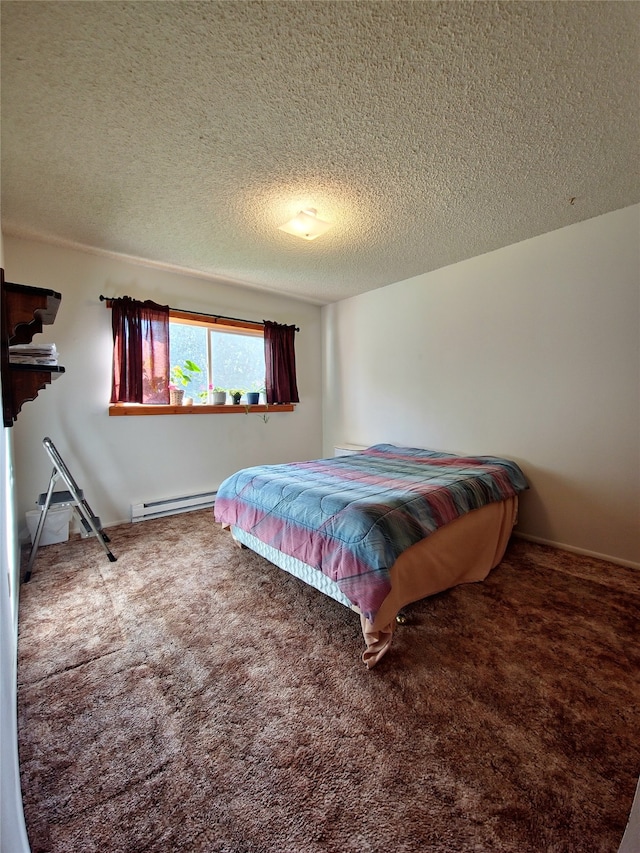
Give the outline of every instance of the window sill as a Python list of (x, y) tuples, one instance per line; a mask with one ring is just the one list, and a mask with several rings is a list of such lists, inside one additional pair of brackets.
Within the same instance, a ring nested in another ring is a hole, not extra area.
[(226, 404), (222, 405), (191, 405), (185, 406), (133, 404), (129, 403), (109, 404), (109, 416), (148, 416), (171, 415), (239, 414), (275, 414), (295, 411), (295, 404), (245, 405)]

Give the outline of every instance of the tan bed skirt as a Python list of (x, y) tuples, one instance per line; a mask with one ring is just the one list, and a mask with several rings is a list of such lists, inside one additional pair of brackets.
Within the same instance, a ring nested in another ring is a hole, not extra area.
[(362, 656), (363, 661), (371, 669), (388, 650), (392, 640), (398, 612), (406, 605), (460, 584), (484, 580), (492, 569), (501, 561), (517, 518), (518, 498), (514, 497), (501, 502), (492, 503), (454, 520), (403, 552), (390, 570), (392, 588), (379, 610), (373, 623), (361, 615), (362, 630), (367, 647)]

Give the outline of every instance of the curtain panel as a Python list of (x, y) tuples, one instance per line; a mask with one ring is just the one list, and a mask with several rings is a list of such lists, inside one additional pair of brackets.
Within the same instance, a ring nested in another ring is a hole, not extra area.
[(264, 321), (265, 369), (265, 376), (266, 398), (268, 404), (287, 403), (299, 403), (296, 375), (295, 354), (295, 334), (296, 328), (293, 324), (289, 326), (269, 321)]
[(169, 404), (169, 306), (161, 306), (149, 300), (142, 302), (126, 297), (111, 300), (113, 341), (113, 372), (111, 402), (158, 404)]

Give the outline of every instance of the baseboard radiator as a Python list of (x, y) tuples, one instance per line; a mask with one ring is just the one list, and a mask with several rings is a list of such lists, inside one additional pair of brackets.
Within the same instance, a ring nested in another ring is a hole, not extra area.
[(155, 518), (207, 508), (214, 505), (217, 492), (213, 491), (186, 496), (170, 498), (131, 505), (131, 522), (138, 522)]

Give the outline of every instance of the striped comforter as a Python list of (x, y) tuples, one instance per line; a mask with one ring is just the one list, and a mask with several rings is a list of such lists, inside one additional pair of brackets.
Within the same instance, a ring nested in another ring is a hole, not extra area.
[(225, 480), (218, 490), (214, 510), (216, 521), (241, 528), (269, 545), (325, 573), (336, 582), (348, 599), (371, 621), (391, 588), (389, 570), (401, 552), (452, 520), (490, 503), (514, 496), (528, 487), (522, 472), (515, 462), (493, 457), (459, 457), (439, 452), (381, 444), (355, 455), (297, 463), (261, 466), (243, 469)]

